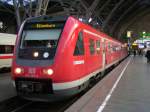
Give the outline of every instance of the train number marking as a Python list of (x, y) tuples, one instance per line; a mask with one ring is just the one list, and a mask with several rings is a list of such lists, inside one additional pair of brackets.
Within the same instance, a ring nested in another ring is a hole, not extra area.
[(29, 68), (29, 69), (28, 73), (31, 74), (35, 74), (35, 68)]
[(77, 60), (79, 61), (74, 61), (73, 64), (75, 65), (84, 64), (84, 60)]

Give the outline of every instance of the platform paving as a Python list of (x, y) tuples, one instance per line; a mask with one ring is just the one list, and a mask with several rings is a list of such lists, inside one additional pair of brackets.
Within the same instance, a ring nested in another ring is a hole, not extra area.
[(104, 112), (150, 112), (150, 63), (148, 63), (146, 62), (146, 58), (141, 56), (133, 56), (132, 60), (131, 61), (123, 75), (117, 87), (113, 93), (111, 97), (103, 111)]

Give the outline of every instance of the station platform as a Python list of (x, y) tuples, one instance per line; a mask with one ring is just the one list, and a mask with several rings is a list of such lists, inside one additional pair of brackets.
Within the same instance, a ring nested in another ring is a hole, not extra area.
[(126, 59), (120, 64), (103, 79), (95, 86), (82, 97), (69, 108), (64, 112), (149, 112), (150, 108), (150, 64), (148, 63), (147, 62), (145, 57), (143, 56), (130, 56)]

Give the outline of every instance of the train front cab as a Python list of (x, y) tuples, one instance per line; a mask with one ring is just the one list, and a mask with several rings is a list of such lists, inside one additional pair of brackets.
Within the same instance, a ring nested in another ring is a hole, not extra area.
[(19, 32), (16, 45), (15, 48), (14, 56), (12, 70), (12, 77), (14, 81), (18, 95), (28, 99), (41, 100), (57, 99), (57, 97), (54, 98), (53, 96), (48, 96), (48, 94), (54, 94), (53, 86), (53, 82), (55, 79), (55, 75), (53, 75), (55, 70), (55, 65), (53, 65), (55, 60), (56, 50), (58, 46), (58, 42), (60, 38), (65, 22), (65, 20), (56, 21), (52, 20), (49, 20), (49, 18), (35, 18), (27, 20), (23, 23)]

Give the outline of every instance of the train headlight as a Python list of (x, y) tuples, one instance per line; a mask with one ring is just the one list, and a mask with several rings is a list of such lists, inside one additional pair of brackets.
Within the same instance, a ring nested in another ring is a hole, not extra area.
[(33, 55), (34, 57), (38, 57), (39, 56), (39, 52), (34, 52)]
[(15, 72), (16, 74), (20, 74), (23, 73), (23, 69), (18, 67), (16, 69), (15, 67)]
[(44, 68), (43, 73), (47, 75), (52, 75), (54, 71), (51, 69), (45, 69)]
[(52, 75), (53, 74), (53, 70), (52, 69), (48, 69), (47, 72), (48, 75)]

